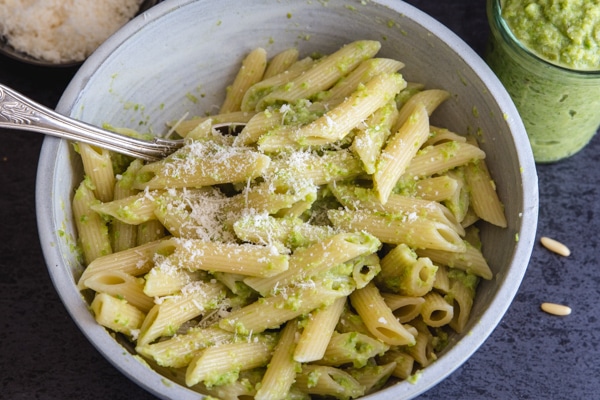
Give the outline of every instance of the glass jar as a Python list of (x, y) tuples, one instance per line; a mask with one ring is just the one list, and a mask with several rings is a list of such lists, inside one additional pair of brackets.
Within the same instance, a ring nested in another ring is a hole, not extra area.
[(600, 125), (600, 70), (588, 71), (570, 69), (553, 64), (541, 58), (523, 46), (513, 34), (502, 16), (502, 0), (487, 0), (487, 11), (491, 32), (486, 58), (487, 62), (506, 88), (517, 108), (526, 128), (536, 162), (543, 163), (558, 161), (574, 154), (583, 148), (597, 132)]

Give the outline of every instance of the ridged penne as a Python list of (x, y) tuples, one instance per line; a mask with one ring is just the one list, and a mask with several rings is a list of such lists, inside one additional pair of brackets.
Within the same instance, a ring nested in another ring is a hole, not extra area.
[(220, 109), (220, 114), (241, 111), (241, 107), (242, 101), (247, 90), (257, 82), (261, 80), (267, 65), (267, 52), (262, 48), (257, 48), (253, 50), (243, 59), (242, 64), (232, 84), (227, 89), (225, 99)]
[(372, 283), (351, 293), (350, 299), (353, 306), (364, 322), (370, 333), (387, 344), (392, 345), (409, 345), (414, 344), (415, 339), (413, 334), (397, 320), (390, 309), (386, 304), (377, 287)]

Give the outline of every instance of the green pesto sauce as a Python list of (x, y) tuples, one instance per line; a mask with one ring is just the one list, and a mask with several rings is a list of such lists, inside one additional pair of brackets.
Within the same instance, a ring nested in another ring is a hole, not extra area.
[(600, 0), (505, 0), (502, 7), (502, 16), (515, 36), (523, 45), (542, 58), (558, 65), (577, 70), (600, 70)]
[(479, 278), (476, 275), (452, 268), (448, 271), (448, 275), (449, 279), (459, 281), (468, 289), (474, 292), (476, 289), (479, 282)]

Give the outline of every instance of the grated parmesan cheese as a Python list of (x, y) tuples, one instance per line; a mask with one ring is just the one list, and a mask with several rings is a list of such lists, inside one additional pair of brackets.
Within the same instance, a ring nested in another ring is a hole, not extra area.
[(35, 58), (55, 63), (59, 63), (84, 60), (88, 56), (103, 42), (134, 16), (140, 8), (142, 0), (2, 0), (0, 4), (0, 35), (14, 48)]

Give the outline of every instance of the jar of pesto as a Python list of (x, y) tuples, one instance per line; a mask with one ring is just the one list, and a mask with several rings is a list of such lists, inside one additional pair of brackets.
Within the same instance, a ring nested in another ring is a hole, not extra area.
[(491, 32), (486, 60), (508, 91), (520, 114), (528, 134), (536, 163), (546, 163), (561, 160), (578, 152), (590, 141), (600, 126), (600, 0), (487, 0), (487, 11)]

